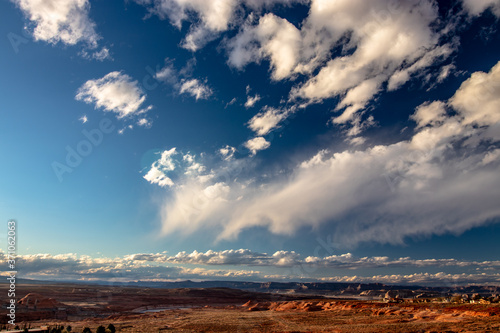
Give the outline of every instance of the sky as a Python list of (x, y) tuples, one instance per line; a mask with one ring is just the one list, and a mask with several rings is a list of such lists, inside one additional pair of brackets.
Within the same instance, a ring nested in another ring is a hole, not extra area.
[(96, 281), (150, 281), (201, 280), (369, 282), (431, 285), (500, 284), (500, 31), (500, 1), (496, 0), (372, 0), (123, 0), (12, 0), (1, 2), (0, 139), (0, 218), (5, 224), (0, 243), (2, 262), (6, 259), (8, 220), (17, 220), (17, 268), (21, 277), (37, 279)]

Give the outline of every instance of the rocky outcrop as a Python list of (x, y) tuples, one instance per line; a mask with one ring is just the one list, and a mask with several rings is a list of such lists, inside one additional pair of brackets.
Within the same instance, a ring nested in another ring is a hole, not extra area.
[(56, 310), (65, 307), (65, 305), (55, 300), (56, 299), (46, 297), (36, 293), (30, 293), (18, 301), (18, 306), (37, 310)]

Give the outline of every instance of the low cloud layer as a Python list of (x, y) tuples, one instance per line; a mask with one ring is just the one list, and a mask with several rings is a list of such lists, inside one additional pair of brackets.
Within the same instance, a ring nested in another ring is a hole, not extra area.
[[(313, 281), (336, 282), (369, 282), (401, 284), (440, 285), (454, 285), (474, 283), (483, 284), (500, 284), (500, 276), (497, 272), (500, 266), (499, 261), (463, 261), (452, 259), (437, 259), (415, 260), (408, 258), (390, 259), (386, 257), (371, 257), (357, 258), (349, 254), (319, 258), (308, 257), (303, 259), (296, 252), (279, 251), (271, 255), (240, 249), (241, 250), (209, 251), (204, 253), (195, 251), (191, 253), (181, 252), (171, 256), (166, 253), (141, 253), (112, 258), (103, 257), (95, 258), (88, 256), (72, 254), (61, 254), (57, 255), (43, 254), (21, 255), (17, 257), (17, 265), (23, 268), (20, 277), (49, 280), (75, 280), (86, 281), (105, 280), (109, 282), (142, 281), (166, 281), (192, 279), (201, 280), (277, 281)], [(324, 275), (320, 269), (351, 269), (382, 268), (388, 267), (412, 268), (418, 271), (431, 267), (442, 269), (458, 267), (464, 269), (482, 269), (487, 268), (489, 272), (467, 273), (422, 273), (364, 276), (354, 275), (329, 277)], [(266, 267), (276, 267), (282, 269), (281, 273), (265, 273)], [(3, 262), (6, 257), (5, 252), (0, 252), (0, 258)], [(212, 266), (225, 266), (225, 269), (217, 269)], [(249, 266), (261, 266), (261, 270)]]
[(500, 261), (472, 261), (452, 259), (413, 259), (406, 257), (391, 259), (387, 256), (369, 257), (357, 257), (349, 253), (338, 255), (333, 255), (324, 257), (308, 256), (304, 258), (299, 254), (293, 251), (278, 251), (273, 254), (255, 252), (248, 249), (240, 249), (238, 250), (210, 251), (202, 252), (194, 251), (190, 253), (184, 252), (180, 252), (175, 255), (161, 254), (136, 254), (124, 257), (127, 259), (138, 261), (182, 264), (211, 265), (277, 266), (288, 267), (298, 265), (306, 265), (331, 268), (344, 269), (359, 269), (393, 267), (403, 268), (446, 267), (455, 267), (490, 268), (500, 269)]

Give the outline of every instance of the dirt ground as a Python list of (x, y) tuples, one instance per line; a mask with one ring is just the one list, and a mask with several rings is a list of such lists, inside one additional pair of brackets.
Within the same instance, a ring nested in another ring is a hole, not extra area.
[(32, 327), (64, 325), (71, 325), (74, 332), (81, 332), (85, 326), (95, 332), (98, 326), (114, 325), (119, 332), (350, 332), (500, 332), (500, 304), (396, 303), (384, 303), (372, 301), (343, 300), (323, 298), (314, 299), (294, 298), (271, 294), (253, 293), (226, 288), (190, 289), (167, 289), (59, 286), (30, 286), (23, 289), (19, 303), (17, 324), (22, 327), (25, 322)]
[[(71, 325), (74, 332), (80, 332), (85, 327), (89, 327), (94, 331), (100, 325), (106, 326), (111, 323), (116, 327), (118, 332), (347, 332), (461, 332), (500, 332), (500, 308), (496, 306), (441, 306), (435, 305), (409, 306), (401, 304), (385, 304), (362, 302), (338, 301), (328, 309), (315, 309), (311, 311), (299, 309), (281, 310), (258, 310), (252, 311), (249, 307), (241, 306), (209, 307), (182, 309), (175, 309), (137, 314), (114, 315), (102, 319), (90, 318), (80, 321), (63, 321), (47, 320), (31, 322), (32, 327), (44, 325)], [(290, 302), (276, 302), (285, 308)], [(299, 301), (298, 303), (312, 303), (307, 301)]]

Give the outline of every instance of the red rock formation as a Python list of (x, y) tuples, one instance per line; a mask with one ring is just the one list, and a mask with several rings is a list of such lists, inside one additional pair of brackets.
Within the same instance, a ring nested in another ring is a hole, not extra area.
[(45, 297), (39, 294), (35, 293), (29, 293), (24, 297), (20, 300), (18, 302), (19, 305), (24, 306), (31, 309), (57, 309), (65, 305), (51, 298)]

